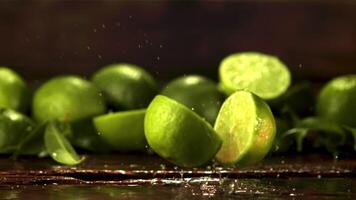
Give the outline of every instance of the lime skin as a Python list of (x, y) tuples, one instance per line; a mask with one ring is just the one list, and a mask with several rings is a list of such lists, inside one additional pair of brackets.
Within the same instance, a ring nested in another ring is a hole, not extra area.
[(78, 121), (102, 114), (106, 111), (106, 107), (105, 102), (98, 88), (92, 83), (77, 76), (68, 75), (70, 76), (64, 76), (56, 77), (43, 84), (35, 93), (34, 96), (32, 108), (34, 118), (39, 122), (43, 122), (57, 119), (68, 122)]
[(26, 112), (28, 108), (30, 100), (30, 93), (25, 82), (22, 77), (12, 70), (6, 67), (0, 67), (0, 108), (7, 108), (15, 110), (22, 112)]
[(92, 80), (103, 92), (105, 98), (108, 104), (113, 108), (117, 110), (127, 110), (143, 108), (147, 107), (147, 106), (153, 98), (158, 92), (158, 88), (156, 83), (152, 76), (142, 68), (132, 64), (122, 63), (109, 65), (104, 67), (93, 75)]
[(195, 167), (204, 165), (212, 159), (221, 146), (221, 140), (210, 125), (209, 123), (204, 120), (188, 108), (172, 99), (158, 94), (153, 100), (147, 109), (144, 123), (145, 135), (149, 145), (157, 154), (176, 165), (184, 167)]
[(162, 90), (161, 94), (169, 97), (183, 104), (194, 111), (202, 117), (212, 124), (214, 124), (216, 118), (222, 103), (225, 98), (224, 94), (219, 91), (217, 84), (213, 81), (207, 78), (201, 76), (195, 75), (188, 75), (176, 79), (167, 84), (165, 88)]

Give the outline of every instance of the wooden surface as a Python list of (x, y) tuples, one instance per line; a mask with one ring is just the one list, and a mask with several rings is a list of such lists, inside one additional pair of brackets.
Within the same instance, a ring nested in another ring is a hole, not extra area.
[(215, 199), (258, 198), (269, 198), (278, 199), (307, 197), (309, 199), (354, 199), (356, 195), (356, 159), (346, 159), (332, 160), (329, 156), (311, 155), (292, 157), (279, 157), (267, 159), (257, 165), (241, 167), (233, 167), (210, 166), (191, 169), (175, 167), (155, 156), (149, 155), (119, 155), (102, 155), (88, 156), (85, 162), (78, 166), (61, 166), (48, 159), (41, 159), (29, 157), (14, 161), (4, 157), (0, 158), (0, 199), (6, 199), (15, 195), (19, 199), (46, 199), (51, 198), (56, 199), (66, 198), (91, 199), (95, 198), (108, 199), (118, 198), (123, 199), (158, 199), (162, 198), (177, 199), (198, 199), (211, 197)]

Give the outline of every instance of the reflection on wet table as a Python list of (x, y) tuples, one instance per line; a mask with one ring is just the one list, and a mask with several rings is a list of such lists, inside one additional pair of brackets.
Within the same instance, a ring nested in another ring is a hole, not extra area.
[(15, 161), (5, 157), (0, 157), (0, 199), (74, 199), (112, 199), (120, 197), (120, 199), (199, 199), (203, 198), (228, 199), (245, 198), (280, 199), (290, 198), (327, 199), (356, 199), (356, 159), (343, 159), (333, 160), (330, 156), (316, 155), (290, 157), (270, 158), (257, 165), (237, 167), (221, 167), (213, 163), (203, 168), (179, 168), (171, 165), (158, 157), (151, 155), (96, 155), (88, 156), (85, 162), (78, 166), (61, 166), (49, 159), (40, 159), (32, 157), (25, 157)]

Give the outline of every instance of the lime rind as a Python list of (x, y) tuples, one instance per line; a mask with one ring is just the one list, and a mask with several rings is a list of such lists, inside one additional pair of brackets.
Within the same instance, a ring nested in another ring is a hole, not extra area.
[(233, 54), (227, 57), (221, 62), (219, 70), (219, 75), (221, 82), (221, 88), (229, 95), (238, 90), (246, 89), (266, 100), (275, 99), (287, 90), (291, 81), (291, 76), (289, 71), (285, 64), (276, 57), (270, 55), (254, 52), (246, 52), (242, 53)]
[(222, 142), (220, 138), (208, 122), (188, 108), (174, 100), (162, 95), (157, 95), (148, 107), (146, 114), (144, 123), (146, 139), (151, 148), (159, 155), (169, 161), (177, 165), (185, 167), (197, 167), (205, 164), (213, 158), (220, 147)]
[(141, 110), (121, 111), (123, 112), (110, 113), (105, 115), (99, 116), (93, 119), (94, 124), (99, 134), (113, 149), (124, 152), (132, 151), (141, 150), (145, 149), (146, 143), (143, 124), (144, 124), (144, 117), (147, 109), (139, 109)]

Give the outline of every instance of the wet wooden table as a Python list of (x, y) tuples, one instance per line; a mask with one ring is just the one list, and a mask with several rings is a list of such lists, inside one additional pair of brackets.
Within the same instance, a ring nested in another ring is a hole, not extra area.
[(87, 156), (86, 161), (77, 167), (59, 165), (49, 159), (40, 159), (31, 157), (23, 158), (15, 161), (4, 157), (0, 157), (0, 199), (131, 199), (200, 199), (204, 198), (223, 199), (254, 199), (258, 198), (267, 199), (298, 199), (302, 198), (309, 199), (356, 199), (356, 159), (343, 159), (333, 160), (329, 156), (315, 155), (269, 158), (257, 165), (231, 168), (218, 166), (213, 164), (203, 168), (195, 168), (191, 169), (175, 167), (154, 155), (118, 155), (103, 155)]

